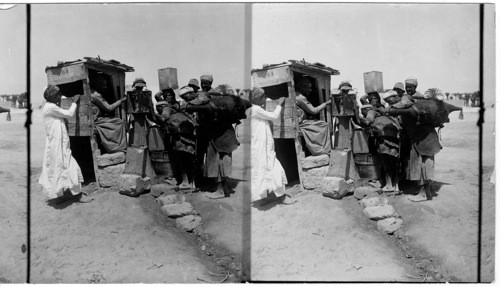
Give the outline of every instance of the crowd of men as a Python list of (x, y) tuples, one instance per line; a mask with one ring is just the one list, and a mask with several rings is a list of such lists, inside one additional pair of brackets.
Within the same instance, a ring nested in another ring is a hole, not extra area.
[(398, 184), (400, 181), (413, 182), (418, 186), (418, 194), (408, 197), (413, 201), (423, 201), (431, 199), (437, 195), (431, 184), (434, 178), (434, 156), (442, 149), (436, 129), (448, 120), (448, 113), (461, 109), (442, 102), (442, 98), (431, 99), (428, 95), (423, 95), (416, 90), (418, 85), (417, 79), (407, 79), (404, 84), (399, 82), (395, 84), (393, 89), (380, 94), (376, 92), (370, 93), (361, 98), (361, 116), (357, 112), (356, 122), (366, 128), (370, 135), (369, 145), (372, 152), (378, 155), (382, 166), (382, 186), (396, 194), (401, 194)]
[[(211, 192), (208, 196), (212, 198), (221, 198), (230, 196), (231, 190), (229, 182), (232, 168), (232, 153), (239, 145), (235, 132), (234, 125), (239, 123), (239, 120), (245, 118), (245, 110), (250, 107), (250, 102), (235, 96), (231, 90), (222, 91), (218, 88), (212, 88), (213, 76), (209, 74), (201, 75), (200, 84), (197, 79), (191, 79), (188, 84), (177, 90), (181, 101), (177, 100), (173, 89), (164, 89), (152, 96), (145, 90), (146, 82), (143, 78), (135, 78), (132, 87), (133, 91), (113, 104), (108, 104), (101, 94), (106, 91), (106, 81), (102, 78), (98, 78), (91, 84), (92, 92), (92, 101), (95, 111), (95, 127), (99, 134), (99, 143), (105, 148), (106, 152), (124, 151), (128, 146), (136, 147), (147, 146), (150, 151), (164, 151), (168, 153), (173, 171), (173, 182), (177, 182), (178, 188), (182, 190), (193, 190), (200, 189)], [(127, 101), (128, 125), (128, 145), (126, 141), (126, 129), (122, 128), (123, 121), (113, 117), (104, 117), (104, 115), (121, 106), (123, 101)], [(159, 141), (151, 141), (147, 138), (151, 132), (158, 132)]]

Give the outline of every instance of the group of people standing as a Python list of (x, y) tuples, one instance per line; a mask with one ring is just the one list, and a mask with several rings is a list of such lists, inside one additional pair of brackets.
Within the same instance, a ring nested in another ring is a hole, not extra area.
[(212, 89), (213, 76), (209, 74), (201, 75), (200, 81), (201, 91), (196, 79), (189, 80), (189, 84), (179, 89), (180, 103), (176, 99), (172, 89), (163, 90), (155, 95), (156, 106), (155, 113), (157, 114), (156, 121), (165, 131), (166, 144), (170, 146), (177, 164), (177, 174), (180, 174), (181, 182), (178, 188), (183, 189), (197, 188), (210, 193), (206, 195), (211, 198), (218, 198), (229, 197), (231, 192), (230, 181), (232, 169), (232, 153), (239, 145), (236, 135), (234, 126), (246, 117), (245, 110), (250, 107), (250, 102), (216, 88)]
[[(245, 110), (250, 107), (250, 102), (212, 88), (213, 76), (205, 73), (200, 79), (201, 84), (195, 79), (190, 80), (188, 84), (179, 89), (178, 94), (182, 100), (177, 102), (173, 89), (164, 89), (148, 99), (134, 98), (144, 110), (129, 113), (129, 129), (124, 128), (125, 121), (113, 116), (115, 110), (125, 101), (130, 105), (130, 100), (125, 96), (113, 103), (108, 103), (103, 95), (107, 90), (107, 83), (105, 77), (96, 77), (91, 84), (91, 98), (96, 134), (100, 147), (109, 153), (127, 150), (127, 146), (145, 146), (159, 144), (150, 142), (146, 139), (150, 128), (160, 129), (162, 147), (171, 156), (175, 177), (179, 178), (178, 189), (199, 189), (210, 192), (207, 196), (214, 198), (222, 198), (230, 196), (231, 191), (229, 183), (232, 169), (232, 153), (239, 145), (233, 126), (246, 117)], [(63, 201), (76, 196), (80, 202), (91, 202), (91, 198), (82, 193), (83, 176), (80, 168), (71, 154), (69, 139), (64, 120), (74, 116), (80, 96), (73, 96), (71, 106), (68, 110), (60, 107), (62, 93), (58, 86), (48, 85), (44, 93), (46, 103), (43, 108), (46, 137), (45, 152), (42, 173), (39, 180), (45, 195), (50, 198), (57, 198)], [(133, 95), (142, 95), (146, 85), (144, 78), (136, 78), (133, 83)], [(127, 130), (129, 143), (127, 145)]]
[[(371, 138), (375, 151), (380, 157), (383, 172), (382, 185), (384, 189), (392, 191), (396, 194), (400, 194), (399, 185), (400, 179), (416, 183), (418, 187), (418, 194), (408, 197), (412, 201), (423, 201), (428, 200), (437, 195), (431, 185), (434, 178), (434, 157), (442, 148), (434, 125), (420, 119), (422, 114), (417, 103), (436, 99), (430, 99), (420, 93), (416, 89), (418, 85), (417, 79), (407, 79), (404, 84), (399, 82), (395, 84), (393, 89), (380, 94), (374, 92), (361, 99), (363, 104), (360, 108), (362, 115), (357, 114), (356, 120), (370, 132)], [(382, 103), (381, 98), (385, 104)]]
[[(360, 98), (361, 106), (355, 108), (354, 122), (370, 131), (370, 153), (377, 154), (380, 158), (383, 174), (380, 179), (383, 189), (400, 195), (399, 180), (417, 183), (418, 187), (418, 194), (409, 196), (410, 201), (423, 201), (431, 199), (437, 194), (431, 187), (434, 176), (434, 157), (442, 148), (436, 130), (436, 126), (421, 119), (422, 114), (418, 107), (418, 102), (431, 100), (417, 91), (418, 79), (407, 79), (404, 84), (400, 82), (395, 84), (393, 89), (383, 93), (373, 92)], [(252, 200), (266, 202), (281, 198), (284, 204), (295, 202), (285, 192), (286, 176), (282, 166), (276, 157), (273, 138), (270, 126), (270, 122), (279, 118), (283, 108), (284, 98), (278, 99), (278, 105), (274, 111), (265, 111), (265, 105), (267, 98), (263, 89), (255, 88), (252, 94), (252, 106), (250, 114), (252, 129)], [(312, 155), (329, 154), (332, 148), (330, 133), (330, 128), (326, 122), (320, 120), (314, 117), (331, 104), (331, 99), (317, 106), (313, 106), (308, 99), (312, 86), (308, 79), (304, 77), (296, 82), (295, 88), (299, 127), (308, 151)], [(352, 88), (350, 82), (343, 82), (338, 86), (342, 97), (348, 97)]]

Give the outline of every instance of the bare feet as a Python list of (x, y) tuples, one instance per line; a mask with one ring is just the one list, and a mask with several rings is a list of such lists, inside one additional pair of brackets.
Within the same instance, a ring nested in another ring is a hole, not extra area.
[(293, 204), (297, 202), (297, 200), (288, 195), (284, 195), (283, 197), (284, 197), (282, 201), (281, 200), (281, 204), (288, 205), (289, 205)]
[(186, 182), (182, 182), (179, 186), (179, 189), (183, 190), (184, 189), (188, 189), (192, 188), (190, 184)]
[(221, 199), (226, 197), (224, 190), (223, 183), (218, 183), (218, 187), (217, 190), (211, 193), (206, 193), (206, 196), (211, 199)]
[(417, 195), (408, 196), (408, 198), (410, 201), (417, 202), (427, 201), (428, 199), (425, 193), (424, 194), (420, 193)]
[(77, 195), (76, 194), (75, 199), (78, 201), (76, 202), (84, 203), (88, 203), (94, 200), (93, 199), (93, 198), (83, 193), (81, 193)]

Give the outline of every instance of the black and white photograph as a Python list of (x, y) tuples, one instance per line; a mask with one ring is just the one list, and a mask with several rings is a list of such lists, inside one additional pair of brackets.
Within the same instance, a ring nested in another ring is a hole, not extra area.
[[(255, 281), (419, 282), (491, 282), (494, 278), (494, 214), (495, 102), (493, 5), (485, 5), (482, 20), (479, 4), (406, 4), (362, 3), (274, 4), (252, 4), (252, 82), (265, 97), (256, 104), (269, 113), (256, 112), (256, 126), (252, 117), (252, 150), (258, 154), (258, 167), (252, 162), (252, 190), (264, 204), (251, 209), (251, 279)], [(481, 97), (484, 103), (482, 174), (479, 174), (479, 101)], [(480, 21), (484, 21), (483, 55), (484, 67), (484, 84), (480, 86)], [(482, 213), (481, 254), (478, 254), (479, 213)], [(479, 191), (484, 203), (479, 211)], [(481, 177), (483, 183), (481, 191), (477, 185)], [(274, 197), (282, 200), (268, 203)]]
[(490, 283), (495, 281), (495, 181), (496, 55), (495, 4), (488, 3), (126, 3), (68, 3), (0, 4), (0, 76), (5, 80), (0, 95), (1, 162), (0, 283), (86, 284), (193, 283)]

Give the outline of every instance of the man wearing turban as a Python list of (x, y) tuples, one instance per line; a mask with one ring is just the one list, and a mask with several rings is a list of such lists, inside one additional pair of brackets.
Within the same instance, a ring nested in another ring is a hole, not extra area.
[[(409, 197), (409, 200), (418, 202), (430, 199), (436, 195), (431, 186), (434, 176), (434, 157), (442, 148), (439, 142), (438, 134), (432, 125), (419, 124), (416, 110), (412, 108), (399, 108), (395, 105), (393, 105), (384, 111), (386, 114), (394, 116), (401, 115), (402, 125), (409, 140), (409, 155), (404, 156), (402, 147), (402, 157), (403, 165), (406, 166), (405, 171), (407, 180), (414, 181), (419, 185), (419, 194)], [(408, 95), (412, 97), (414, 101), (425, 100), (421, 94), (416, 91), (418, 83), (416, 79), (407, 79), (405, 82), (405, 88)]]
[(42, 171), (38, 183), (42, 185), (44, 195), (51, 199), (56, 199), (56, 204), (61, 203), (68, 199), (65, 193), (71, 194), (73, 198), (84, 203), (89, 202), (93, 199), (82, 193), (82, 187), (81, 185), (84, 180), (81, 170), (77, 162), (72, 156), (69, 139), (65, 123), (65, 119), (69, 119), (74, 117), (80, 95), (73, 96), (71, 106), (68, 110), (59, 107), (62, 94), (58, 86), (48, 85), (44, 93), (44, 97), (46, 102), (43, 108), (43, 120), (45, 125), (46, 139)]
[(205, 74), (200, 77), (200, 79), (201, 87), (202, 91), (208, 92), (212, 89), (213, 77), (211, 74)]

